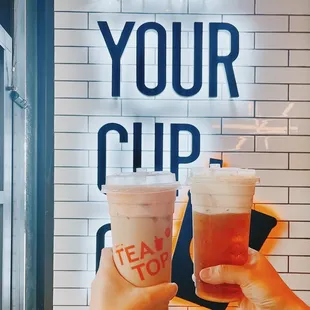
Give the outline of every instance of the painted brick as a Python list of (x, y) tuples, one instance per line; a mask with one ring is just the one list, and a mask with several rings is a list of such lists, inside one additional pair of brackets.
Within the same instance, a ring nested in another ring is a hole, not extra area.
[(76, 11), (97, 12), (95, 11), (104, 12), (119, 12), (120, 10), (120, 1), (118, 0), (97, 1), (91, 0), (55, 0), (55, 11)]
[(289, 100), (293, 100), (308, 101), (310, 100), (310, 85), (290, 85), (289, 88), (290, 95), (289, 96)]
[(160, 23), (167, 31), (172, 31), (172, 23), (175, 22), (180, 22), (182, 23), (181, 27), (182, 31), (187, 31), (192, 32), (194, 29), (194, 23), (197, 22), (203, 23), (203, 31), (208, 33), (209, 29), (209, 23), (212, 22), (221, 22), (221, 16), (219, 15), (210, 15), (192, 14), (188, 15), (182, 14), (173, 14), (169, 15), (165, 14), (156, 14), (156, 22)]
[[(181, 51), (181, 65), (184, 66), (190, 66), (189, 68), (190, 74), (193, 70), (194, 60), (194, 50), (192, 46), (188, 47), (190, 48), (182, 48)], [(208, 66), (209, 64), (209, 50), (204, 49), (203, 52), (202, 63), (204, 67)], [(171, 48), (167, 49), (167, 65), (172, 65), (173, 63), (173, 51)], [(158, 64), (158, 56), (156, 52), (155, 57), (155, 63)], [(208, 80), (208, 76), (204, 76), (203, 78), (205, 82), (206, 81)], [(208, 68), (203, 68), (203, 70), (208, 70)]]
[(87, 199), (88, 192), (87, 187), (86, 185), (56, 185), (54, 186), (55, 194), (55, 201), (86, 201)]
[(63, 288), (67, 287), (70, 288), (86, 288), (90, 287), (92, 281), (94, 280), (95, 276), (93, 272), (85, 271), (55, 271), (54, 274), (54, 286), (55, 288), (59, 287)]
[(91, 219), (90, 221), (89, 219), (89, 224), (88, 235), (91, 236), (96, 236), (98, 229), (104, 225), (107, 224), (111, 223), (110, 219)]
[(229, 16), (223, 16), (223, 21), (231, 24), (235, 26), (240, 32), (244, 31), (249, 32), (288, 32), (288, 16), (268, 16), (246, 15), (241, 15)]
[(254, 117), (254, 103), (251, 101), (195, 101), (189, 100), (189, 116), (194, 117), (196, 116), (201, 117)]
[(221, 123), (220, 119), (216, 119), (190, 118), (156, 118), (156, 123), (163, 123), (164, 125), (164, 133), (166, 134), (170, 134), (171, 132), (171, 124), (190, 124), (196, 127), (199, 131), (201, 135), (210, 134), (219, 134), (221, 131)]
[(88, 49), (85, 47), (55, 47), (55, 63), (87, 63), (88, 61)]
[[(92, 98), (112, 98), (112, 87), (110, 82), (90, 82), (89, 85), (89, 97)], [(130, 82), (123, 82), (121, 85), (121, 95), (123, 98), (130, 99), (154, 99), (154, 97), (148, 97), (139, 92), (136, 87), (136, 83)], [(154, 86), (149, 83), (148, 84), (149, 88)]]
[[(123, 65), (121, 74), (121, 78), (123, 82), (136, 82), (136, 74), (132, 73), (136, 71), (136, 66), (134, 65)], [(158, 83), (158, 66), (156, 65), (145, 65), (145, 77), (148, 82), (147, 84), (150, 83)], [(181, 83), (188, 83), (190, 78), (189, 75), (189, 67), (187, 66), (181, 66)], [(172, 83), (172, 74), (169, 74), (169, 72), (172, 72), (172, 66), (167, 65), (167, 69), (168, 75), (167, 73), (166, 79), (167, 83)]]
[(258, 136), (256, 139), (256, 150), (263, 152), (296, 152), (301, 153), (306, 152), (310, 152), (310, 137), (296, 136), (268, 136), (264, 137)]
[(255, 33), (255, 49), (295, 49), (307, 49), (309, 46), (310, 34), (306, 33)]
[(260, 185), (263, 186), (310, 186), (310, 171), (304, 171), (284, 170), (261, 170), (257, 171), (257, 173), (260, 178)]
[(290, 256), (289, 259), (289, 271), (292, 272), (310, 273), (310, 256), (308, 257), (298, 257)]
[(97, 149), (97, 138), (96, 134), (92, 134), (72, 133), (56, 133), (55, 136), (55, 149), (67, 149), (76, 150), (93, 149)]
[[(201, 151), (199, 156), (197, 160), (192, 163), (186, 165), (186, 167), (190, 168), (194, 168), (209, 167), (210, 158), (221, 159), (221, 153), (209, 152), (207, 152)], [(181, 151), (180, 156), (184, 156), (187, 154), (182, 154), (182, 152)]]
[(55, 15), (55, 29), (61, 28), (82, 29), (87, 29), (88, 27), (88, 18), (87, 13), (68, 13), (56, 12)]
[(291, 222), (290, 225), (290, 237), (293, 238), (310, 238), (310, 227), (309, 222)]
[(55, 306), (54, 305), (53, 310), (89, 310), (89, 306)]
[[(238, 86), (239, 94), (239, 98), (236, 100), (288, 100), (288, 86), (284, 85), (279, 85), (259, 84), (239, 84)], [(223, 90), (223, 96), (222, 94), (223, 99), (230, 99), (230, 94), (227, 85), (224, 85)]]
[(281, 277), (292, 290), (309, 290), (310, 286), (310, 274), (280, 274)]
[[(253, 49), (254, 47), (254, 33), (240, 33), (239, 36), (239, 48), (242, 49)], [(218, 47), (221, 49), (229, 49), (230, 51), (231, 45), (231, 37), (230, 33), (222, 32), (220, 32), (218, 38)], [(203, 48), (205, 49), (209, 49), (209, 33), (205, 33), (203, 39)], [(194, 47), (194, 36), (193, 32), (189, 32), (188, 46), (190, 47)], [(186, 42), (185, 41), (184, 46), (186, 46)], [(206, 50), (205, 53), (207, 52)]]
[(254, 137), (246, 136), (226, 136), (220, 135), (216, 136), (212, 135), (202, 135), (201, 138), (201, 150), (204, 151), (221, 151), (225, 152), (234, 151), (242, 152), (243, 151), (245, 152), (254, 151)]
[(115, 99), (108, 100), (96, 99), (55, 99), (55, 115), (94, 115), (98, 116), (103, 115), (121, 115), (121, 100)]
[(60, 235), (79, 235), (77, 236), (87, 235), (88, 231), (88, 224), (87, 220), (80, 220), (62, 219), (58, 219), (54, 221), (54, 234), (55, 236)]
[(55, 67), (55, 80), (75, 80), (80, 81), (78, 80), (87, 81), (112, 81), (112, 69), (110, 65), (105, 65), (79, 64), (75, 65), (69, 64), (57, 64)]
[(299, 170), (310, 169), (310, 154), (290, 154), (290, 169), (297, 169)]
[[(55, 46), (70, 46), (95, 47), (106, 46), (105, 42), (99, 29), (97, 30), (73, 30), (71, 29), (63, 30), (55, 29)], [(134, 38), (132, 35), (129, 40), (128, 45), (134, 46)], [(115, 37), (115, 40), (118, 40), (118, 37), (121, 33), (116, 31), (112, 33)]]
[[(244, 83), (254, 83), (254, 76), (255, 78), (254, 68), (252, 67), (235, 67), (234, 70), (236, 81), (238, 85)], [(224, 84), (228, 83), (227, 82), (227, 76), (226, 72), (223, 67), (219, 67), (218, 74), (218, 82)], [(193, 81), (193, 79), (194, 78), (190, 77), (190, 81)]]
[(86, 305), (87, 303), (87, 290), (85, 289), (56, 289), (55, 288), (53, 297), (54, 299), (54, 305)]
[(271, 68), (264, 67), (266, 68), (257, 68), (256, 71), (256, 81), (259, 83), (282, 83), (286, 84), (291, 83), (301, 83), (299, 84), (306, 83), (310, 83), (310, 69), (306, 68)]
[(289, 121), (289, 130), (291, 135), (310, 135), (310, 127), (309, 120), (303, 119), (293, 119)]
[(310, 255), (310, 240), (304, 239), (267, 239), (267, 240), (263, 246), (261, 252), (265, 255), (293, 255), (291, 256), (298, 255)]
[[(276, 216), (282, 220), (287, 221), (310, 221), (310, 205), (297, 205), (292, 204), (288, 205), (269, 205), (267, 208), (271, 210), (271, 212), (276, 214)], [(256, 204), (255, 209), (262, 212), (266, 209), (265, 205)]]
[(81, 237), (83, 236), (75, 237), (64, 237), (56, 236), (54, 239), (54, 253), (96, 253), (96, 245), (95, 238), (93, 237)]
[(86, 151), (61, 151), (59, 150), (54, 152), (55, 160), (55, 167), (65, 166), (68, 167), (83, 167), (88, 166), (88, 152)]
[(107, 200), (106, 195), (102, 194), (99, 190), (97, 186), (98, 185), (89, 185), (89, 194), (88, 201), (93, 202), (107, 202)]
[[(98, 47), (93, 47), (89, 48), (89, 62), (91, 63), (102, 64), (112, 64), (112, 60), (109, 52), (107, 48), (106, 47), (102, 48)], [(124, 64), (136, 64), (136, 48), (130, 47), (126, 47), (123, 54), (121, 58), (121, 63)], [(145, 63), (146, 65), (155, 64), (155, 48), (146, 48), (145, 51)], [(167, 56), (170, 54), (168, 51)]]
[(155, 2), (151, 0), (143, 0), (145, 1), (137, 0), (125, 0), (127, 1), (122, 1), (122, 12), (128, 12), (151, 13), (167, 13), (171, 12), (176, 13), (186, 13), (187, 11), (187, 2), (188, 0), (179, 1), (175, 2), (171, 1), (166, 2), (168, 1)]
[[(174, 90), (172, 86), (172, 84), (167, 83), (167, 85), (165, 91), (156, 97), (157, 99), (168, 100), (189, 100), (187, 99), (189, 98), (178, 95)], [(203, 83), (201, 89), (199, 93), (192, 97), (192, 100), (209, 100), (209, 84), (207, 83)], [(182, 87), (186, 89), (193, 87), (192, 83), (182, 83)], [(221, 85), (218, 85), (218, 99), (222, 98), (221, 97)]]
[(225, 163), (232, 167), (248, 168), (253, 169), (288, 169), (288, 154), (280, 153), (223, 153), (223, 159)]
[(187, 102), (183, 101), (178, 102), (163, 100), (155, 100), (151, 102), (148, 100), (122, 100), (122, 116), (147, 116), (151, 115), (156, 117), (157, 116), (182, 116), (187, 117)]
[(298, 14), (302, 15), (310, 13), (310, 5), (308, 0), (296, 0), (293, 2), (289, 0), (274, 0), (271, 2), (267, 0), (257, 0), (256, 5), (256, 13), (259, 14)]
[(57, 132), (87, 132), (88, 130), (88, 117), (80, 116), (55, 116), (54, 121), (54, 131)]
[(309, 16), (290, 16), (290, 31), (295, 32), (309, 32), (310, 30), (310, 26), (309, 24), (310, 20)]
[[(101, 47), (106, 47), (105, 41), (98, 27), (98, 30), (91, 29), (87, 30), (61, 29), (63, 30), (55, 29), (55, 46), (78, 46)], [(145, 37), (145, 48), (153, 48), (158, 46), (158, 36), (156, 32), (148, 32)], [(126, 47), (136, 47), (136, 31), (132, 31), (128, 41)], [(189, 47), (188, 34), (185, 32), (181, 34), (181, 47)], [(118, 42), (121, 35), (122, 31), (118, 30), (114, 30), (112, 33), (113, 38), (115, 42)], [(167, 47), (172, 49), (172, 32), (167, 32)], [(248, 46), (247, 39), (251, 37), (254, 41), (254, 35), (245, 34), (240, 41), (244, 42), (244, 46)], [(226, 36), (227, 38), (230, 36)]]
[[(106, 153), (107, 167), (120, 167), (124, 168), (128, 167), (129, 168), (133, 166), (133, 152), (131, 151), (107, 151)], [(90, 151), (90, 157), (89, 166), (92, 167), (97, 167), (98, 165), (98, 156), (97, 151)], [(153, 152), (143, 152), (142, 155), (142, 161), (145, 156), (145, 154), (152, 154), (153, 156)], [(144, 162), (143, 167), (147, 167)]]
[(280, 187), (256, 187), (255, 195), (254, 198), (254, 202), (257, 203), (284, 203), (288, 203), (288, 188)]
[(208, 1), (189, 0), (189, 12), (192, 13), (216, 14), (254, 14), (254, 0), (221, 0), (212, 2)]
[(87, 270), (87, 254), (55, 254), (54, 257), (54, 270), (60, 271), (61, 270), (76, 270), (74, 271), (83, 270)]
[(66, 98), (64, 97), (71, 98), (86, 98), (87, 96), (87, 83), (85, 82), (71, 82), (64, 81), (60, 82), (55, 82), (55, 97), (60, 97)]
[(310, 66), (310, 51), (290, 51), (290, 61), (289, 65), (292, 66), (299, 66), (303, 67), (306, 66)]
[[(240, 50), (239, 56), (234, 62), (234, 66), (274, 66), (272, 67), (279, 66), (288, 66), (288, 51), (274, 50)], [(227, 56), (228, 52), (224, 50), (224, 54)]]
[(142, 132), (146, 134), (153, 133), (154, 133), (155, 129), (155, 125), (154, 118), (150, 117), (146, 118), (130, 117), (121, 117), (123, 118), (115, 117), (89, 117), (89, 132), (95, 132), (97, 133), (102, 126), (109, 123), (117, 123), (121, 125), (126, 129), (128, 133), (133, 133), (133, 123), (137, 122), (141, 122), (142, 124)]
[[(149, 134), (142, 134), (142, 141), (143, 149), (146, 151), (153, 151), (155, 146), (155, 142), (154, 135)], [(188, 151), (188, 136), (182, 135), (180, 135), (179, 140), (179, 150), (182, 151)], [(133, 135), (129, 133), (128, 138), (128, 143), (123, 143), (122, 146), (122, 150), (133, 150)], [(164, 133), (163, 142), (163, 150), (165, 151), (169, 151), (171, 146), (170, 139), (170, 135), (165, 135)]]
[(76, 218), (81, 219), (88, 218), (86, 219), (97, 218), (109, 218), (109, 212), (107, 202), (102, 202), (98, 203), (94, 202), (56, 202), (55, 205), (54, 218)]
[(256, 117), (267, 117), (288, 118), (309, 118), (310, 114), (309, 103), (307, 102), (271, 102), (264, 101), (256, 103)]
[(90, 13), (89, 16), (89, 29), (98, 29), (98, 21), (103, 21), (107, 22), (110, 29), (111, 30), (123, 30), (126, 22), (131, 21), (135, 22), (134, 30), (136, 31), (141, 25), (147, 22), (154, 22), (155, 20), (155, 15), (153, 14), (127, 14), (121, 13), (117, 14), (113, 13)]
[(223, 119), (223, 134), (249, 134), (262, 135), (266, 134), (281, 135), (286, 135), (288, 130), (287, 120), (258, 119), (253, 118), (245, 119), (231, 118), (229, 119)]
[(290, 203), (302, 203), (306, 204), (309, 203), (310, 199), (310, 188), (290, 188)]

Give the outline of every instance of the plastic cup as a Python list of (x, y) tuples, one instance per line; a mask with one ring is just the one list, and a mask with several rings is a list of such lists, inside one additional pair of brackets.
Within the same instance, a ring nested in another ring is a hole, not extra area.
[(255, 191), (255, 187), (258, 180), (255, 174), (255, 170), (231, 168), (218, 168), (214, 168), (192, 171), (190, 180), (193, 214), (193, 244), (194, 272), (196, 280), (196, 295), (201, 298), (206, 300), (218, 302), (230, 302), (239, 300), (242, 295), (240, 287), (236, 285), (225, 284), (215, 285), (207, 284), (201, 281), (199, 275), (200, 271), (205, 268), (218, 265), (243, 265), (247, 262), (248, 254), (251, 209), (253, 204), (253, 198)]
[(122, 276), (128, 281), (134, 285), (140, 287), (147, 287), (171, 281), (172, 234), (173, 215), (176, 197), (176, 191), (179, 186), (175, 179), (175, 175), (167, 172), (149, 172), (140, 171), (135, 173), (124, 173), (107, 177), (107, 181), (105, 186), (103, 186), (103, 192), (107, 193), (107, 197), (111, 219), (111, 223), (113, 250), (113, 255), (116, 266)]

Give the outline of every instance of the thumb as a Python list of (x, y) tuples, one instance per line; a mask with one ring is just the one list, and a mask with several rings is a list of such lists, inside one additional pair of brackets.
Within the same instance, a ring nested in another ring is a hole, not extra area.
[(177, 284), (173, 283), (164, 283), (158, 285), (145, 288), (146, 289), (145, 294), (149, 300), (151, 305), (152, 303), (156, 304), (167, 303), (175, 297), (177, 293), (178, 289), (178, 288)]
[(250, 276), (249, 274), (249, 270), (243, 266), (223, 265), (212, 267), (201, 270), (200, 274), (199, 274), (202, 281), (207, 283), (216, 285), (219, 284), (236, 284), (240, 286), (244, 286), (248, 284)]

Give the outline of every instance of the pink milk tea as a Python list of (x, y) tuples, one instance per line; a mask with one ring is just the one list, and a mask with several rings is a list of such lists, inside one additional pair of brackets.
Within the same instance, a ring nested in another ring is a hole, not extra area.
[(123, 277), (132, 284), (139, 287), (145, 287), (170, 282), (171, 278), (172, 234), (173, 217), (176, 195), (176, 191), (179, 186), (175, 179), (175, 175), (167, 172), (146, 172), (140, 171), (135, 173), (124, 173), (107, 177), (107, 182), (103, 190), (107, 195), (111, 220), (113, 251), (113, 255), (116, 266)]

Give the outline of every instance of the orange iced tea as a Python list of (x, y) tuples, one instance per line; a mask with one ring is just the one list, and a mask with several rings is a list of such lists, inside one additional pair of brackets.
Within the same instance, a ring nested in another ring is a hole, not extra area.
[(244, 265), (248, 257), (249, 229), (250, 225), (250, 212), (244, 213), (203, 214), (198, 212), (193, 212), (194, 242), (194, 260), (196, 283), (196, 294), (203, 299), (222, 302), (238, 300), (241, 295), (241, 288), (237, 285), (231, 285), (227, 284), (215, 285), (206, 284), (200, 280), (199, 275), (200, 271), (205, 268), (222, 264), (235, 265)]

